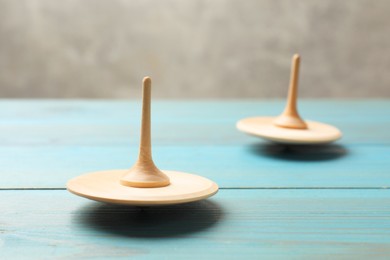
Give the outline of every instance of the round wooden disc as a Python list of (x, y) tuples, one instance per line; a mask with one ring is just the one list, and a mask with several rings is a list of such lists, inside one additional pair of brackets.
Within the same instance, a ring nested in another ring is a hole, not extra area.
[(112, 170), (95, 172), (82, 175), (70, 180), (67, 184), (67, 189), (74, 194), (90, 199), (103, 202), (118, 204), (146, 206), (161, 205), (177, 204), (201, 200), (214, 195), (218, 190), (217, 184), (203, 177), (186, 173), (171, 171), (163, 171), (170, 179), (171, 184), (167, 186), (158, 188), (138, 188), (125, 186), (120, 183), (120, 178), (129, 171), (127, 170)]
[(275, 118), (271, 117), (253, 117), (251, 118), (246, 118), (238, 121), (237, 126), (238, 129), (246, 133), (279, 143), (290, 144), (319, 144), (332, 142), (342, 137), (341, 132), (336, 128), (330, 125), (312, 121), (305, 121), (308, 127), (307, 129), (298, 129), (278, 127), (273, 124)]

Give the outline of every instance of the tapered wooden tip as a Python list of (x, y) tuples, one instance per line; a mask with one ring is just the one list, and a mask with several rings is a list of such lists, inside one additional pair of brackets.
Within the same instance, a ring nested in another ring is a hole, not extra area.
[(151, 88), (151, 78), (149, 77), (144, 77), (143, 80), (143, 88)]
[(121, 184), (126, 186), (144, 188), (163, 187), (169, 185), (170, 183), (169, 177), (166, 175), (156, 167), (152, 159), (151, 144), (151, 81), (150, 77), (145, 77), (143, 80), (142, 115), (141, 126), (141, 137), (139, 151), (139, 156), (137, 161), (129, 171), (120, 180)]
[(292, 59), (291, 73), (289, 91), (286, 106), (284, 112), (274, 120), (274, 125), (281, 127), (299, 129), (307, 129), (307, 125), (304, 121), (300, 116), (297, 109), (297, 103), (298, 81), (299, 76), (300, 58), (300, 54), (295, 54)]

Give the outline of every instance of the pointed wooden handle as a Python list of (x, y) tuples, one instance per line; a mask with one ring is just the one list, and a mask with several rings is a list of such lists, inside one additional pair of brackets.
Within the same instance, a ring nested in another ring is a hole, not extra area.
[(297, 104), (298, 82), (300, 62), (300, 56), (297, 54), (295, 54), (292, 59), (291, 73), (289, 89), (286, 106), (284, 112), (280, 116), (275, 119), (274, 124), (280, 127), (300, 129), (308, 129), (306, 124), (299, 115), (297, 108)]
[(299, 75), (300, 61), (300, 56), (297, 54), (295, 54), (292, 59), (292, 63), (290, 81), (288, 97), (286, 108), (291, 114), (298, 115), (297, 108), (297, 102), (298, 82)]
[(148, 188), (163, 187), (169, 185), (170, 183), (169, 177), (157, 168), (152, 160), (151, 139), (151, 80), (148, 76), (143, 79), (142, 111), (140, 144), (139, 149), (139, 156), (137, 161), (129, 171), (129, 172), (120, 179), (120, 183), (125, 186), (141, 188)]
[(148, 76), (143, 79), (142, 105), (141, 134), (140, 140), (139, 155), (139, 160), (146, 161), (152, 160), (151, 141), (151, 80)]

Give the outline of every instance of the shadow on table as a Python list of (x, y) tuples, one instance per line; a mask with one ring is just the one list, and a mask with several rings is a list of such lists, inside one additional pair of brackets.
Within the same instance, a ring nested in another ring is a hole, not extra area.
[(348, 151), (344, 146), (336, 144), (312, 145), (288, 145), (273, 143), (259, 143), (261, 144), (250, 145), (250, 151), (258, 155), (284, 160), (299, 161), (322, 161), (333, 160), (338, 159), (347, 155)]
[(216, 203), (209, 200), (202, 201), (178, 205), (150, 207), (142, 207), (113, 205), (97, 203), (82, 209), (74, 216), (76, 223), (88, 228), (126, 237), (152, 238), (173, 237), (193, 233), (208, 229), (222, 220), (224, 213), (221, 207)]

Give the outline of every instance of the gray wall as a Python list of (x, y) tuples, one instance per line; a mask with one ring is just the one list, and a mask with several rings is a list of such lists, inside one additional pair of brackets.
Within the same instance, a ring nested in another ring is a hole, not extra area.
[(140, 94), (140, 82), (143, 76), (150, 75), (154, 81), (154, 98), (247, 98), (282, 97), (286, 95), (292, 53), (299, 52), (302, 56), (300, 97), (390, 97), (390, 0), (355, 0), (351, 1), (329, 0), (121, 0), (0, 0), (0, 97), (101, 98), (137, 98)]

